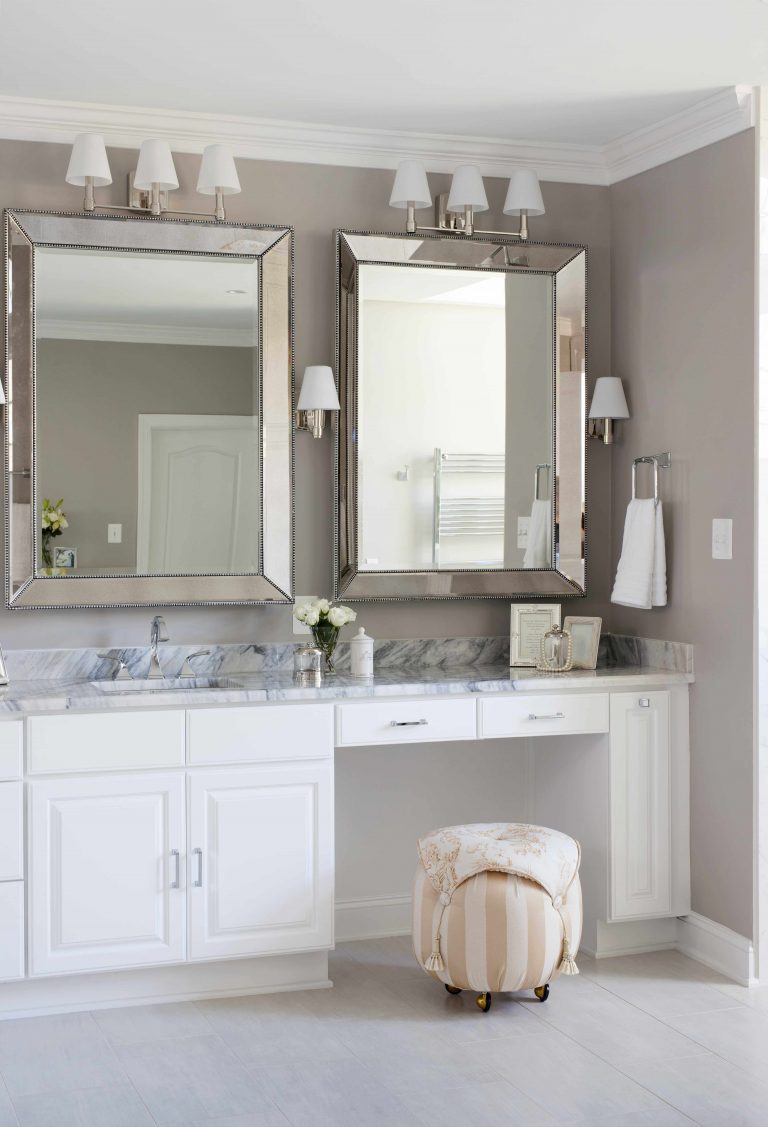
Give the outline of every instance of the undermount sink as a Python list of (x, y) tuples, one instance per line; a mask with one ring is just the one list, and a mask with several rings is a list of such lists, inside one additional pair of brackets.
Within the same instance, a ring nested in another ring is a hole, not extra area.
[(179, 691), (223, 689), (238, 689), (243, 687), (241, 683), (228, 677), (185, 677), (179, 678), (93, 681), (91, 685), (103, 692), (118, 695), (137, 692), (148, 693)]

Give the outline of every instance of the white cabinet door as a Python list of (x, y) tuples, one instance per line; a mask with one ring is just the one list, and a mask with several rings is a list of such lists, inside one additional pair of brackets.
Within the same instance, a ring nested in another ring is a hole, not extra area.
[(184, 864), (184, 775), (153, 773), (121, 776), (67, 778), (30, 782), (30, 973), (35, 975), (159, 964), (185, 959)]
[(658, 691), (641, 695), (616, 693), (611, 696), (610, 764), (611, 836), (610, 865), (610, 919), (617, 920), (672, 915), (671, 767), (669, 692)]
[(189, 778), (189, 953), (194, 960), (329, 947), (332, 942), (333, 877), (333, 777), (331, 761), (198, 771)]

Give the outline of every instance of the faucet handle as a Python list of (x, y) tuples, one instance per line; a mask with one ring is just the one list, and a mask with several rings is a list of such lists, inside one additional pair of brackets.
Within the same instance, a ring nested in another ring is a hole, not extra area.
[(101, 659), (111, 661), (113, 664), (112, 680), (133, 680), (132, 676), (128, 667), (121, 655), (107, 652), (96, 655)]
[(210, 656), (211, 651), (207, 649), (202, 649), (186, 656), (180, 674), (181, 677), (194, 677), (198, 675), (195, 671), (191, 664), (194, 659), (206, 656)]

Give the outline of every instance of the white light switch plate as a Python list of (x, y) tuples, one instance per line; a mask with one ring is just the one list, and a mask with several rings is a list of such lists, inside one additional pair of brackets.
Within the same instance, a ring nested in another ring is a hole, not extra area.
[(729, 518), (713, 518), (712, 525), (712, 559), (732, 560), (732, 531), (733, 521)]
[[(294, 616), (293, 621), (293, 634), (311, 634), (310, 628), (306, 625), (300, 622)], [(304, 603), (313, 601), (319, 596), (313, 595), (295, 595), (295, 607)]]
[(120, 544), (122, 541), (122, 524), (118, 523), (108, 524), (108, 543), (113, 544)]
[(519, 516), (517, 519), (517, 545), (518, 549), (526, 549), (528, 545), (529, 530), (530, 522), (530, 516)]

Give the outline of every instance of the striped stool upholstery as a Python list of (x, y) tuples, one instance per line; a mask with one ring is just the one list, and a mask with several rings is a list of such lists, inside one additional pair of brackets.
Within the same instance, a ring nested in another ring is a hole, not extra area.
[(549, 993), (549, 984), (562, 973), (578, 974), (574, 958), (581, 938), (582, 914), (578, 843), (559, 832), (517, 823), (451, 827), (427, 836), (419, 842), (420, 861), (416, 872), (413, 902), (413, 938), (415, 954), (422, 967), (453, 994), (467, 988), (478, 992), (478, 1007), (488, 1010), (492, 992), (534, 989), (542, 1001)]

